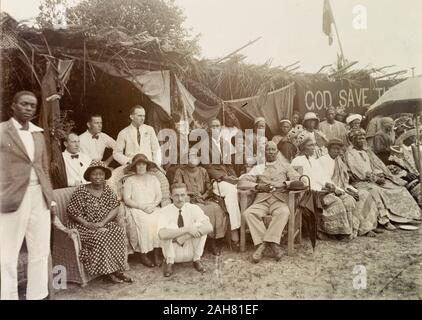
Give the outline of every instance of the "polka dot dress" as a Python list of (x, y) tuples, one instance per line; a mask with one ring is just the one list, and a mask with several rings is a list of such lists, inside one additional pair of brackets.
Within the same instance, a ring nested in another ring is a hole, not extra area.
[[(74, 221), (70, 220), (68, 227), (77, 229), (80, 233), (82, 248), (80, 255), (80, 259), (87, 271), (91, 275), (104, 275), (125, 270), (126, 254), (125, 233), (123, 228), (113, 221), (107, 223), (104, 227), (107, 230), (103, 232), (93, 229), (88, 228)], [(80, 185), (72, 195), (66, 211), (70, 216), (82, 218), (88, 222), (97, 223), (103, 221), (113, 209), (119, 206), (118, 198), (107, 184), (99, 198), (90, 193), (85, 185)]]

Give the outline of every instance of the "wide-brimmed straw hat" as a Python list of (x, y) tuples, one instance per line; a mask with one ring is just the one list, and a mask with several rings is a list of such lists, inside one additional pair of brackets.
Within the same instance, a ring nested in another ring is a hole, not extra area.
[(142, 154), (136, 154), (133, 158), (131, 164), (128, 165), (125, 170), (127, 172), (135, 172), (136, 174), (136, 164), (140, 162), (147, 164), (147, 168), (148, 170), (151, 168), (158, 168), (158, 166), (153, 162), (149, 160), (148, 159), (146, 155)]
[(93, 160), (90, 164), (89, 166), (84, 173), (84, 176), (83, 176), (86, 181), (90, 181), (90, 175), (92, 171), (93, 170), (98, 168), (103, 170), (105, 174), (105, 179), (108, 180), (111, 176), (112, 173), (110, 169), (106, 166), (104, 162), (96, 160)]

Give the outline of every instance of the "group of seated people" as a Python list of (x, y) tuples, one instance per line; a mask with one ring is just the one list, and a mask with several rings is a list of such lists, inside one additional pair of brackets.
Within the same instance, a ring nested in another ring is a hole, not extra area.
[[(68, 205), (67, 212), (71, 221), (67, 227), (79, 230), (82, 246), (79, 257), (90, 275), (102, 275), (113, 283), (134, 281), (127, 274), (127, 255), (134, 253), (142, 264), (149, 267), (163, 266), (163, 273), (167, 278), (173, 274), (173, 263), (193, 262), (193, 267), (200, 272), (206, 271), (201, 259), (206, 243), (212, 255), (219, 256), (226, 238), (233, 250), (239, 250), (239, 232), (241, 217), (238, 190), (252, 190), (256, 195), (251, 205), (242, 213), (256, 247), (251, 260), (258, 264), (266, 248), (270, 248), (277, 262), (283, 257), (280, 242), (291, 213), (288, 206), (288, 192), (294, 184), (304, 191), (301, 201), (313, 201), (319, 239), (348, 241), (358, 236), (374, 237), (378, 233), (395, 230), (391, 219), (398, 216), (412, 222), (421, 220), (419, 179), (413, 162), (407, 166), (396, 160), (399, 170), (393, 171), (391, 158), (395, 157), (392, 134), (394, 122), (389, 118), (380, 118), (380, 128), (373, 138), (373, 150), (368, 146), (367, 133), (360, 127), (362, 119), (361, 115), (349, 115), (346, 120), (347, 125), (335, 119), (336, 109), (327, 109), (327, 120), (320, 123), (319, 118), (312, 112), (306, 113), (301, 125), (298, 114), (294, 114), (292, 120), (281, 119), (279, 134), (270, 138), (257, 134), (259, 130), (266, 130), (265, 118), (255, 118), (252, 154), (257, 155), (259, 147), (264, 149), (263, 161), (244, 159), (244, 163), (202, 163), (200, 153), (203, 148), (190, 144), (186, 153), (179, 152), (177, 163), (162, 165), (160, 146), (153, 128), (144, 124), (145, 109), (135, 105), (130, 114), (131, 124), (120, 132), (116, 141), (101, 132), (101, 116), (95, 115), (89, 120), (87, 133), (80, 136), (69, 134), (65, 143), (66, 149), (63, 154), (69, 186), (77, 186)], [(214, 133), (207, 142), (211, 158), (222, 158), (222, 141), (243, 133), (235, 122), (222, 127), (219, 119), (211, 119), (208, 123), (209, 131)], [(113, 170), (108, 166), (113, 158), (102, 161), (105, 147), (113, 148), (113, 157), (122, 167)], [(124, 227), (117, 222), (120, 206), (124, 207)], [(229, 156), (236, 157), (237, 145), (230, 149)], [(264, 223), (264, 216), (272, 216), (269, 224)], [(181, 164), (181, 156), (187, 156), (187, 164)], [(391, 150), (386, 158), (386, 144)], [(178, 130), (179, 137), (188, 133)], [(121, 188), (114, 186), (117, 179)]]

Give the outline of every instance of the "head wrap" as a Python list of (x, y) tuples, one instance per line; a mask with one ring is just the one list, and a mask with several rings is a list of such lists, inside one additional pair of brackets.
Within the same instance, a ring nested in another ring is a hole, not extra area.
[(392, 125), (393, 127), (394, 125), (394, 120), (390, 117), (384, 117), (380, 119), (380, 124), (382, 127), (388, 124)]
[(277, 148), (277, 144), (276, 143), (272, 141), (268, 141), (266, 144), (266, 148), (267, 147), (271, 146)]
[(292, 125), (290, 120), (286, 119), (283, 119), (280, 121), (280, 125), (281, 124), (285, 122), (289, 124), (291, 126)]
[(349, 124), (354, 121), (357, 120), (363, 121), (362, 120), (362, 116), (359, 114), (351, 114), (353, 115), (349, 115), (346, 119), (346, 123)]
[(328, 149), (332, 146), (335, 145), (344, 146), (344, 142), (341, 140), (337, 138), (333, 138), (328, 141), (327, 147)]
[(264, 117), (258, 117), (254, 119), (254, 125), (258, 124), (257, 123), (262, 121), (262, 122), (266, 123), (266, 121)]
[(366, 135), (366, 133), (364, 129), (360, 128), (356, 129), (354, 129), (349, 132), (348, 136), (350, 140), (351, 141), (352, 141), (357, 137), (361, 135), (367, 136)]
[(295, 144), (299, 150), (302, 150), (304, 145), (310, 141), (310, 140), (312, 141), (313, 140), (311, 135), (305, 130), (301, 130), (297, 135), (294, 140), (295, 142)]

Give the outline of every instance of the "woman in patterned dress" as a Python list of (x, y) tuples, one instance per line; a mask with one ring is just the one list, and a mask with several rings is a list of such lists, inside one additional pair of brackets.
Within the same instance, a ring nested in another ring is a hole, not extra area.
[(80, 253), (80, 259), (87, 271), (91, 275), (104, 275), (105, 279), (113, 283), (132, 282), (132, 279), (123, 273), (126, 268), (126, 251), (125, 234), (124, 229), (114, 221), (118, 213), (119, 202), (116, 196), (109, 186), (105, 185), (105, 180), (111, 177), (111, 172), (102, 161), (93, 161), (84, 174), (84, 179), (92, 183), (79, 186), (74, 192), (71, 197), (67, 210), (70, 220), (67, 226), (78, 230), (80, 235), (82, 247)]
[(300, 152), (298, 156), (294, 158), (291, 164), (294, 167), (301, 167), (304, 175), (307, 175), (310, 179), (310, 186), (312, 193), (321, 204), (323, 211), (319, 221), (319, 230), (318, 235), (321, 240), (335, 238), (342, 240), (349, 240), (353, 238), (353, 214), (356, 204), (355, 199), (340, 189), (330, 181), (327, 180), (319, 161), (313, 157), (315, 150), (316, 143), (310, 134), (305, 134), (299, 135), (297, 142)]

